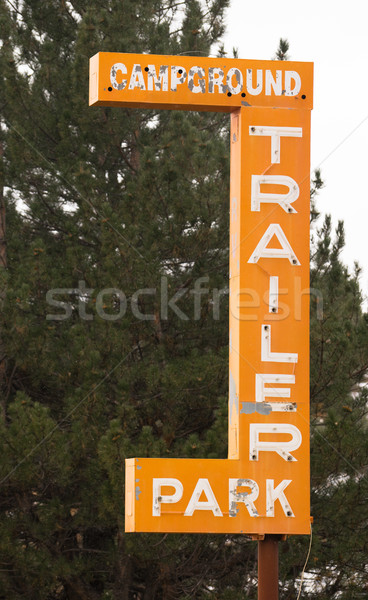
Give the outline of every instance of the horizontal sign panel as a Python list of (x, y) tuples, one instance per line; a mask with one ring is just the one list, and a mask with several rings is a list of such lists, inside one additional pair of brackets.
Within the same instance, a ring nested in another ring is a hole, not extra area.
[[(265, 457), (259, 457), (263, 468), (255, 470), (254, 465), (239, 461), (208, 459), (160, 459), (138, 458), (126, 460), (126, 484), (125, 531), (130, 532), (135, 531), (150, 532), (241, 533), (262, 535), (266, 533), (284, 534), (301, 533), (309, 533), (310, 526), (309, 511), (309, 501), (301, 480), (294, 477), (291, 463), (285, 465), (282, 472), (267, 468), (267, 461)], [(301, 456), (297, 449), (294, 457)]]
[(158, 108), (231, 112), (243, 106), (255, 106), (312, 109), (312, 97), (313, 63), (281, 61), (266, 61), (185, 56), (172, 56), (101, 52), (90, 58), (90, 86), (89, 101), (90, 105), (103, 105), (148, 108)]

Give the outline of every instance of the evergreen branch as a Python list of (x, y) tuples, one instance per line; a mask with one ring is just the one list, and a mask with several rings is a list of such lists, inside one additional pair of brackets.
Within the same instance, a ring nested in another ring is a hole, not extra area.
[[(125, 236), (113, 226), (105, 216), (105, 215), (98, 210), (89, 199), (82, 195), (64, 176), (60, 175), (56, 172), (59, 179), (63, 181), (85, 202), (90, 206), (95, 214), (101, 218), (106, 219), (106, 223), (113, 231), (127, 243), (130, 248), (140, 256), (140, 258), (146, 262), (144, 257), (134, 245), (129, 242)], [(17, 130), (10, 122), (4, 119), (8, 127), (14, 130), (27, 144), (35, 152), (55, 171), (56, 171), (56, 167), (36, 148), (24, 137), (22, 133)]]
[(102, 384), (110, 378), (110, 377), (116, 370), (119, 367), (133, 354), (131, 350), (122, 360), (118, 362), (102, 380), (90, 390), (90, 392), (86, 395), (68, 412), (66, 416), (62, 419), (32, 448), (23, 459), (21, 459), (13, 469), (4, 477), (0, 481), (0, 486), (4, 483), (16, 472), (18, 468), (28, 460), (35, 452), (39, 448), (47, 441), (52, 437), (55, 432), (59, 429), (62, 424), (66, 422), (83, 403), (88, 400), (91, 395), (100, 388)]

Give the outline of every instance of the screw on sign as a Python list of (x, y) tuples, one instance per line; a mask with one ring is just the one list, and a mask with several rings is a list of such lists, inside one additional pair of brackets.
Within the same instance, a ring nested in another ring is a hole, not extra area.
[(231, 112), (230, 231), (229, 451), (227, 460), (133, 458), (126, 460), (126, 531), (244, 533), (259, 538), (290, 534), (308, 534), (310, 530), (309, 483), (309, 188), (310, 114), (313, 92), (313, 65), (308, 63), (106, 53), (97, 53), (90, 61), (90, 106), (100, 105), (225, 112)]

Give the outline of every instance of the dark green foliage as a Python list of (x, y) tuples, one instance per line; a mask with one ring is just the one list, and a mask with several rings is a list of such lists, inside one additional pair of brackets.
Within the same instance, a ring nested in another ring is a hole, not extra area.
[[(7, 208), (7, 294), (0, 324), (8, 358), (2, 430), (0, 598), (89, 598), (173, 597), (201, 589), (201, 561), (207, 553), (207, 537), (124, 536), (124, 458), (131, 456), (226, 456), (228, 207), (228, 116), (87, 108), (88, 58), (99, 50), (166, 53), (209, 53), (221, 34), (226, 0), (190, 3), (133, 1), (106, 2), (103, 7), (91, 2), (27, 2), (17, 5), (0, 4), (5, 42), (1, 53), (3, 84), (1, 91), (2, 120), (6, 141), (4, 161)], [(201, 276), (210, 292), (196, 299), (194, 283)], [(134, 295), (138, 290), (150, 288), (150, 294)]]
[[(98, 51), (209, 54), (221, 40), (227, 0), (176, 2), (172, 0), (111, 0), (107, 2), (14, 0), (0, 3), (0, 22), (3, 39), (0, 56), (1, 141), (4, 154), (1, 165), (7, 215), (7, 268), (0, 269), (1, 292), (6, 295), (0, 322), (0, 346), (6, 350), (6, 373), (0, 371), (2, 400), (0, 488), (0, 600), (186, 599), (256, 597), (256, 545), (243, 536), (124, 535), (124, 458), (134, 456), (225, 457), (227, 452), (228, 302), (228, 116), (178, 112), (133, 111), (121, 108), (87, 108), (88, 58)], [(366, 396), (362, 388), (368, 360), (367, 322), (361, 311), (358, 273), (350, 276), (338, 257), (344, 241), (341, 225), (333, 241), (328, 218), (313, 243), (312, 304), (312, 461), (315, 534), (309, 569), (328, 584), (311, 595), (315, 598), (335, 597), (340, 589), (346, 599), (360, 596), (357, 590), (363, 586), (366, 545)], [(309, 539), (299, 536), (281, 545), (281, 574), (285, 598), (294, 598)], [(312, 198), (323, 183), (317, 172), (312, 187)], [(198, 278), (209, 292), (195, 295)], [(316, 311), (316, 299), (323, 297), (323, 315)]]
[(276, 52), (275, 57), (276, 60), (289, 60), (288, 49), (289, 51), (289, 43), (286, 39), (280, 38), (279, 42), (279, 46)]
[(347, 599), (365, 597), (360, 592), (367, 584), (366, 560), (368, 544), (366, 530), (368, 518), (367, 495), (368, 490), (367, 467), (368, 446), (367, 437), (367, 391), (365, 387), (368, 364), (367, 316), (361, 313), (362, 300), (359, 284), (360, 268), (356, 266), (355, 272), (350, 275), (341, 262), (339, 254), (344, 244), (343, 226), (340, 222), (332, 239), (331, 218), (327, 216), (324, 223), (317, 233), (313, 249), (312, 285), (320, 290), (323, 296), (323, 315), (317, 322), (312, 310), (311, 403), (311, 422), (313, 441), (311, 461), (313, 494), (312, 498), (313, 512), (316, 516), (316, 542), (312, 558), (312, 566), (321, 578), (326, 578), (326, 597)]
[[(344, 227), (340, 222), (333, 237), (330, 216), (326, 216), (323, 225), (312, 235), (311, 292), (311, 478), (312, 488), (313, 542), (307, 572), (313, 579), (305, 587), (304, 597), (321, 599), (341, 598), (345, 600), (365, 597), (363, 590), (367, 584), (366, 560), (368, 539), (366, 533), (368, 511), (366, 499), (368, 490), (367, 469), (368, 444), (367, 439), (367, 391), (365, 387), (368, 364), (367, 316), (361, 311), (362, 299), (358, 281), (360, 273), (358, 266), (353, 274), (349, 274), (339, 257), (344, 244)], [(281, 563), (285, 573), (283, 598), (293, 598), (307, 552), (308, 540), (301, 538), (291, 538), (284, 545)], [(319, 172), (314, 178), (322, 184)]]

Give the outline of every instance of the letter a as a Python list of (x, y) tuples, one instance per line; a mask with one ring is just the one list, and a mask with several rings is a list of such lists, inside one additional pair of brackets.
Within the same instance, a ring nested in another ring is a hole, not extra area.
[[(184, 516), (192, 516), (195, 510), (211, 510), (215, 517), (222, 517), (223, 515), (217, 501), (208, 479), (204, 478), (200, 478), (197, 483), (187, 507), (185, 511)], [(206, 501), (201, 501), (200, 498), (202, 491), (206, 497)]]
[[(279, 224), (270, 224), (248, 261), (248, 263), (257, 263), (260, 258), (287, 258), (292, 265), (301, 265), (289, 243), (284, 232)], [(282, 248), (268, 248), (267, 245), (275, 235)]]

